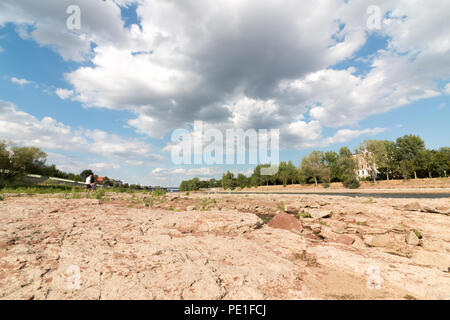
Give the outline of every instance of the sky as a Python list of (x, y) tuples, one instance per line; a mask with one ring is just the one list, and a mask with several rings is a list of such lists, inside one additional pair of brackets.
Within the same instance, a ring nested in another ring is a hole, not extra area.
[[(380, 1), (325, 0), (309, 1), (287, 0), (187, 0), (181, 1), (159, 0), (1, 0), (0, 5), (0, 139), (26, 146), (38, 146), (48, 154), (48, 161), (63, 170), (78, 173), (89, 167), (97, 174), (144, 185), (177, 186), (182, 179), (220, 177), (225, 170), (249, 174), (254, 164), (237, 165), (175, 164), (170, 153), (178, 143), (172, 141), (172, 133), (178, 129), (192, 130), (195, 121), (202, 121), (204, 129), (217, 129), (224, 133), (229, 129), (280, 130), (280, 161), (292, 160), (297, 166), (303, 157), (313, 150), (337, 150), (344, 145), (353, 150), (366, 139), (394, 139), (405, 134), (416, 134), (423, 138), (428, 148), (450, 146), (450, 2), (438, 0), (421, 1), (417, 0)], [(68, 8), (74, 5), (79, 9), (80, 16)]]

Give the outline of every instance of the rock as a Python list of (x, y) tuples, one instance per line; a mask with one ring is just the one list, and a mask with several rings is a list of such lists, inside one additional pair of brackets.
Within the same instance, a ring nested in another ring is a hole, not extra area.
[(423, 207), (422, 205), (422, 210), (420, 211), (431, 213), (441, 213), (441, 211), (440, 211), (435, 208), (431, 206), (424, 205)]
[(332, 239), (336, 237), (336, 235), (335, 233), (331, 231), (331, 228), (323, 226), (322, 225), (321, 232), (320, 231), (319, 236), (327, 240)]
[(404, 209), (410, 211), (421, 211), (422, 207), (418, 202), (414, 202), (410, 203), (404, 206)]
[(312, 226), (311, 224), (311, 229), (313, 233), (318, 234), (321, 232), (322, 226), (319, 224), (313, 224)]
[(418, 237), (416, 236), (415, 232), (411, 230), (407, 235), (405, 241), (406, 239), (406, 243), (410, 245), (416, 246), (420, 244), (420, 241)]
[(330, 218), (332, 214), (330, 211), (324, 210), (313, 210), (315, 211), (310, 211), (311, 217), (315, 219)]
[(352, 245), (355, 241), (355, 239), (347, 235), (339, 235), (334, 241), (334, 242), (343, 244), (348, 245)]
[(342, 234), (346, 232), (346, 229), (340, 226), (335, 226), (337, 227), (333, 227), (332, 230), (334, 232), (340, 234)]
[(269, 227), (288, 230), (292, 232), (300, 234), (303, 230), (303, 228), (299, 221), (295, 218), (285, 213), (278, 213), (268, 224)]
[(356, 236), (354, 240), (355, 240), (352, 245), (352, 247), (359, 248), (366, 248), (366, 246), (362, 239), (360, 237)]
[(306, 238), (312, 240), (320, 240), (320, 238), (318, 238), (316, 234), (310, 233), (308, 233), (303, 236)]
[(369, 244), (372, 246), (377, 247), (391, 247), (393, 244), (393, 239), (387, 234), (383, 234), (379, 235), (374, 235), (372, 239)]
[(299, 208), (297, 206), (290, 204), (286, 205), (285, 206), (284, 211), (287, 213), (297, 213), (299, 212)]
[(185, 209), (188, 211), (192, 211), (196, 210), (196, 207), (191, 205), (192, 206), (189, 206)]
[(441, 270), (443, 271), (447, 271), (450, 266), (450, 255), (442, 253), (425, 251), (424, 250), (420, 250), (420, 251), (414, 254), (411, 258), (412, 261), (421, 264), (425, 265), (429, 265), (437, 267)]

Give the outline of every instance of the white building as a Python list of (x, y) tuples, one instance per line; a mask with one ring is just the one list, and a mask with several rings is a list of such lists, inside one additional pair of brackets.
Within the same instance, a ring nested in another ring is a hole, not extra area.
[(372, 177), (372, 170), (375, 170), (375, 172), (378, 176), (378, 171), (376, 166), (375, 164), (375, 168), (371, 169), (373, 168), (368, 164), (364, 155), (365, 154), (354, 154), (353, 157), (357, 164), (357, 175), (358, 179), (370, 177)]

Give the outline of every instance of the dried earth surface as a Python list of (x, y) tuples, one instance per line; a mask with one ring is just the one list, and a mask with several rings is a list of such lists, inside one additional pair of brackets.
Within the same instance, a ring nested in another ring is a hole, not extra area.
[(0, 299), (450, 299), (450, 199), (379, 199), (316, 195), (279, 195), (173, 194), (162, 196), (143, 194), (111, 194), (100, 199), (73, 199), (66, 195), (4, 196), (4, 201), (0, 201)]

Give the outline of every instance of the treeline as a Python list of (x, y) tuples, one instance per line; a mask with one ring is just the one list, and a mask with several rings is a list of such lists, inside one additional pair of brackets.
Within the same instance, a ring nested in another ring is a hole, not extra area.
[[(331, 182), (342, 182), (346, 188), (358, 188), (361, 180), (371, 180), (375, 182), (381, 180), (419, 178), (446, 177), (450, 167), (450, 148), (446, 147), (438, 150), (432, 150), (426, 149), (424, 141), (419, 137), (414, 135), (406, 135), (395, 140), (397, 141), (381, 140), (366, 140), (354, 151), (357, 156), (353, 155), (349, 148), (343, 146), (338, 152), (332, 151), (314, 151), (302, 159), (299, 167), (295, 166), (292, 161), (280, 162), (278, 172), (272, 176), (261, 175), (261, 168), (269, 167), (269, 165), (259, 165), (255, 167), (253, 174), (249, 177), (243, 174), (235, 175), (229, 171), (223, 175), (221, 180), (212, 179), (203, 181), (197, 178), (180, 182), (180, 191), (194, 191), (203, 188), (210, 188), (221, 187), (225, 189), (230, 189), (271, 185), (306, 184), (321, 184), (327, 188)], [(362, 163), (363, 170), (367, 170), (368, 178), (358, 178), (358, 162)]]
[[(0, 141), (0, 187), (8, 185), (20, 184), (24, 184), (24, 175), (29, 174), (33, 174), (70, 180), (74, 181), (83, 182), (93, 171), (90, 169), (83, 170), (80, 174), (68, 173), (60, 170), (53, 164), (47, 166), (47, 154), (36, 147), (20, 147), (13, 144), (9, 144), (4, 141)], [(117, 180), (111, 179), (107, 177), (103, 177), (101, 184), (108, 187), (117, 187), (135, 190), (149, 190), (154, 188), (147, 186), (143, 186), (136, 184), (123, 183)], [(98, 175), (93, 176), (98, 180)]]

